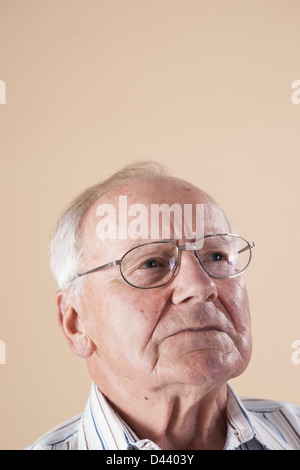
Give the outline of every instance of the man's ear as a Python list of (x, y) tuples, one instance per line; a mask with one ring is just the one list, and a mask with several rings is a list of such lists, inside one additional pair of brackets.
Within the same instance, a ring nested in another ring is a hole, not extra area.
[(67, 292), (59, 290), (56, 295), (56, 301), (58, 312), (58, 321), (73, 352), (81, 358), (87, 358), (91, 356), (95, 349), (95, 345), (86, 333), (81, 323), (79, 316), (70, 299)]

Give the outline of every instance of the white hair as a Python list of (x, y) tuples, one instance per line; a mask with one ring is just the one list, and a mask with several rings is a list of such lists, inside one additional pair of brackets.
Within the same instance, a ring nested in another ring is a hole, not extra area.
[(110, 191), (115, 189), (124, 184), (140, 177), (167, 176), (170, 174), (163, 165), (157, 162), (149, 161), (143, 161), (130, 164), (115, 173), (109, 178), (88, 188), (71, 202), (60, 218), (51, 239), (49, 248), (50, 254), (50, 267), (56, 281), (59, 289), (65, 290), (70, 289), (73, 295), (78, 295), (80, 291), (84, 277), (75, 279), (82, 269), (84, 261), (84, 251), (81, 242), (81, 228), (83, 220), (89, 209), (96, 201)]

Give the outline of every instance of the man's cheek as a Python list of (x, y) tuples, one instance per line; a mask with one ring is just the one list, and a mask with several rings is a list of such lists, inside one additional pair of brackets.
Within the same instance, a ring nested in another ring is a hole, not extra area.
[(222, 301), (226, 306), (228, 311), (237, 317), (242, 316), (249, 317), (249, 304), (247, 292), (245, 285), (242, 279), (237, 278), (235, 279), (229, 279), (225, 285), (224, 281), (224, 285), (220, 291), (219, 295)]

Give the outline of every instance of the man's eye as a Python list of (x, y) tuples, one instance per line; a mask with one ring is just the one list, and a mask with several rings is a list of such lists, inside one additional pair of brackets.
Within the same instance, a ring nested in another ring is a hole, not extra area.
[(226, 257), (221, 253), (212, 253), (211, 255), (210, 253), (209, 259), (212, 261), (222, 261), (226, 259)]
[(160, 266), (160, 264), (158, 260), (154, 258), (148, 260), (143, 263), (143, 267), (150, 268), (154, 268)]

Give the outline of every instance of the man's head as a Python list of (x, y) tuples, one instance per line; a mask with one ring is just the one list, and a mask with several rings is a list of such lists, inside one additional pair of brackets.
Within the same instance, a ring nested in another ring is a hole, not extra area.
[[(79, 197), (62, 218), (52, 242), (52, 266), (59, 266), (55, 258), (62, 255), (64, 239), (67, 233), (69, 237), (65, 241), (74, 245), (65, 247), (65, 253), (73, 252), (73, 261), (61, 259), (61, 265), (70, 266), (70, 272), (61, 276), (57, 300), (61, 325), (74, 353), (87, 359), (90, 373), (101, 390), (109, 395), (111, 389), (117, 388), (131, 390), (132, 394), (165, 391), (172, 393), (186, 387), (195, 386), (207, 392), (243, 372), (249, 361), (251, 352), (250, 316), (246, 290), (242, 277), (216, 278), (211, 276), (203, 269), (193, 250), (182, 251), (176, 273), (168, 283), (158, 288), (140, 289), (132, 286), (123, 279), (118, 265), (99, 270), (71, 282), (78, 274), (120, 259), (129, 250), (142, 243), (154, 241), (127, 238), (101, 239), (97, 230), (99, 219), (97, 209), (100, 204), (110, 204), (117, 208), (120, 195), (127, 196), (128, 205), (141, 204), (150, 212), (152, 204), (179, 204), (183, 209), (185, 204), (204, 204), (204, 234), (233, 233), (228, 219), (213, 199), (200, 189), (187, 182), (164, 173), (159, 165), (155, 167), (142, 164), (128, 168), (101, 186), (94, 186)], [(175, 225), (171, 225), (171, 239), (174, 235)], [(72, 228), (73, 233), (69, 233), (67, 221)], [(121, 220), (116, 209), (117, 221)], [(81, 288), (76, 291), (77, 282)]]

